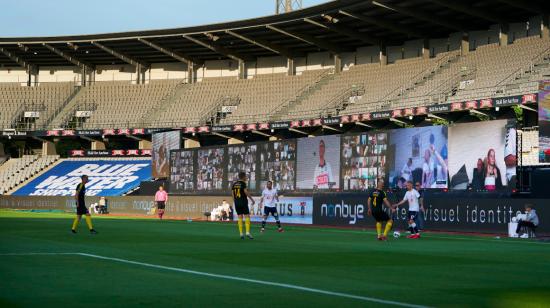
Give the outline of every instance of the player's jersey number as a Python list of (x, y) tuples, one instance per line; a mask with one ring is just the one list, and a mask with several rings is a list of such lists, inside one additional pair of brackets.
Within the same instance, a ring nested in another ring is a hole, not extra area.
[(240, 198), (241, 196), (241, 194), (240, 189), (236, 188), (238, 189), (233, 189), (233, 197), (236, 198)]

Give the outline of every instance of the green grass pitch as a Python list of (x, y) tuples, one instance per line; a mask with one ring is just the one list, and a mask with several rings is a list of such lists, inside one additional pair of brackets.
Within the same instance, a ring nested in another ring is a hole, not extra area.
[[(291, 226), (286, 226), (285, 233), (279, 234), (271, 224), (265, 234), (259, 234), (259, 225), (253, 225), (254, 240), (239, 240), (236, 224), (94, 217), (94, 223), (99, 235), (89, 235), (83, 219), (77, 235), (69, 233), (73, 215), (58, 213), (28, 213), (0, 210), (0, 307), (259, 307), (395, 307), (410, 305), (437, 307), (536, 307), (550, 305), (550, 245), (542, 242), (426, 233), (421, 240), (391, 239), (387, 242), (376, 241), (373, 231), (327, 229)], [(81, 254), (28, 254), (45, 252)]]

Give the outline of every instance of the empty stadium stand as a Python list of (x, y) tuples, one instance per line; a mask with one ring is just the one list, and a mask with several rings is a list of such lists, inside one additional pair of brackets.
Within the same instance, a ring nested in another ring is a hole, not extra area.
[(22, 158), (10, 159), (0, 166), (0, 194), (4, 194), (12, 190), (33, 177), (41, 171), (53, 164), (59, 159), (59, 155), (46, 155), (42, 156), (36, 155), (24, 155)]
[[(73, 83), (42, 83), (34, 87), (22, 86), (18, 83), (0, 83), (0, 104), (3, 108), (0, 112), (0, 126), (4, 128), (31, 129), (39, 128), (44, 126), (58, 113), (62, 110), (65, 105), (78, 91)], [(25, 115), (25, 112), (31, 112), (36, 114), (29, 114)]]
[[(229, 124), (311, 118), (368, 112), (482, 98), (532, 93), (536, 91), (538, 82), (550, 71), (550, 40), (537, 37), (525, 37), (505, 46), (494, 44), (485, 45), (464, 54), (458, 50), (440, 53), (431, 58), (421, 57), (397, 60), (387, 66), (376, 63), (352, 65), (339, 74), (332, 69), (312, 69), (301, 72), (295, 76), (288, 76), (284, 73), (260, 74), (244, 79), (233, 77), (202, 78), (200, 82), (190, 84), (182, 79), (152, 80), (145, 84), (133, 84), (127, 81), (96, 82), (85, 87), (75, 87), (73, 83), (44, 84), (34, 87), (23, 87), (17, 84), (0, 84), (0, 101), (6, 107), (0, 113), (0, 126), (4, 128), (32, 129), (81, 128), (85, 129), (196, 126), (207, 124)], [(38, 111), (40, 118), (30, 120), (24, 117), (25, 111)], [(84, 111), (88, 114), (77, 116), (77, 111)]]

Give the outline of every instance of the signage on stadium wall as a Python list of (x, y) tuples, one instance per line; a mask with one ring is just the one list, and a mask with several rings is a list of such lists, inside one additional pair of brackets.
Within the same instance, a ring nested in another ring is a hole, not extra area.
[(325, 125), (329, 125), (340, 124), (340, 118), (338, 117), (328, 117), (330, 118), (326, 118), (322, 119), (322, 123)]
[(28, 134), (28, 132), (24, 131), (8, 130), (4, 130), (6, 131), (2, 131), (2, 136), (8, 136), (6, 137), (17, 136), (27, 136)]
[[(430, 230), (474, 232), (499, 233), (507, 233), (508, 223), (518, 214), (523, 212), (525, 203), (532, 204), (537, 211), (538, 216), (541, 223), (537, 230), (542, 233), (550, 233), (550, 224), (544, 224), (545, 218), (550, 216), (550, 211), (543, 206), (548, 202), (544, 199), (517, 199), (497, 197), (477, 198), (466, 195), (449, 194), (432, 196), (428, 193), (424, 199), (425, 212), (421, 214), (424, 219), (424, 229)], [(337, 193), (315, 194), (313, 198), (313, 225), (372, 227), (376, 224), (374, 218), (367, 215), (368, 208), (367, 203), (368, 193)], [(406, 231), (407, 210), (408, 206), (405, 202), (397, 211), (393, 217), (398, 221), (394, 223), (394, 230)], [(391, 203), (401, 199), (389, 193), (389, 198)]]
[(214, 132), (231, 132), (233, 130), (233, 126), (231, 125), (215, 125), (217, 126), (212, 126), (211, 131)]
[(271, 123), (271, 128), (274, 129), (286, 129), (290, 128), (290, 122), (285, 121), (283, 122), (280, 121), (278, 122)]
[[(280, 220), (282, 224), (313, 224), (312, 216), (313, 206), (313, 201), (312, 197), (287, 197), (279, 196), (279, 202), (276, 202), (276, 207), (279, 214)], [(251, 221), (256, 222), (262, 221), (262, 216), (264, 212), (263, 208), (259, 208), (260, 197), (254, 197), (255, 205), (250, 207), (251, 213)], [(271, 217), (269, 217), (268, 222), (272, 222), (275, 220)]]
[(151, 156), (151, 150), (129, 149), (131, 150), (71, 150), (68, 154), (72, 157), (102, 157), (123, 156), (139, 156), (137, 157), (146, 156)]
[(93, 113), (93, 111), (89, 110), (77, 110), (75, 113), (75, 117), (81, 117), (85, 118), (87, 117), (91, 117)]
[(27, 118), (40, 118), (40, 112), (36, 111), (25, 111), (24, 113), (24, 117)]
[[(290, 121), (282, 121), (270, 123), (257, 123), (226, 125), (191, 127), (185, 127), (181, 129), (186, 134), (199, 133), (222, 132), (240, 132), (256, 130), (299, 128), (316, 126), (341, 124), (350, 123), (361, 121), (368, 121), (419, 115), (424, 115), (430, 113), (444, 113), (467, 110), (507, 106), (511, 106), (520, 104), (537, 103), (539, 99), (538, 94), (527, 94), (514, 96), (495, 98), (491, 98), (461, 102), (457, 102), (410, 108), (381, 111), (369, 113), (349, 115), (345, 115), (338, 117), (332, 117)], [(31, 134), (39, 137), (47, 136), (74, 136), (131, 135), (146, 135), (171, 130), (175, 128), (134, 128), (132, 129), (115, 129), (93, 130), (73, 130), (74, 134), (63, 135), (63, 130), (36, 131)], [(3, 133), (4, 137), (11, 134)]]
[(373, 219), (367, 215), (367, 199), (368, 195), (365, 193), (325, 193), (321, 194), (313, 194), (313, 225), (336, 226), (374, 226)]
[(437, 105), (427, 106), (427, 112), (430, 113), (439, 113), (450, 112), (451, 110), (451, 104), (441, 104)]
[(151, 161), (123, 160), (118, 161), (106, 160), (92, 160), (80, 161), (68, 160), (62, 162), (30, 182), (12, 194), (18, 196), (31, 196), (35, 195), (48, 196), (69, 196), (74, 195), (77, 184), (81, 182), (80, 176), (88, 174), (89, 180), (86, 193), (89, 196), (115, 196), (120, 195), (138, 186), (141, 181), (149, 180), (151, 177)]
[[(453, 231), (507, 233), (508, 223), (518, 214), (523, 213), (525, 204), (532, 204), (536, 210), (541, 223), (537, 230), (543, 234), (550, 232), (550, 224), (544, 224), (548, 219), (550, 212), (545, 206), (548, 200), (544, 199), (526, 199), (496, 198), (464, 198), (453, 196), (449, 196), (431, 197), (428, 195), (424, 202), (425, 210), (423, 214), (426, 229)], [(405, 221), (406, 217), (406, 213), (405, 209), (399, 209), (398, 214), (399, 220)]]
[[(226, 197), (216, 196), (190, 196), (180, 197), (171, 195), (166, 205), (166, 215), (184, 218), (203, 219), (205, 218), (204, 212), (211, 212), (213, 208), (219, 206)], [(0, 197), (0, 208), (5, 209), (54, 209), (75, 212), (76, 208), (74, 197), (48, 196), (12, 196)], [(109, 213), (115, 214), (138, 215), (144, 215), (153, 216), (151, 209), (154, 205), (154, 196), (116, 196), (106, 198)], [(88, 206), (99, 201), (99, 196), (88, 196), (86, 199), (86, 205)]]

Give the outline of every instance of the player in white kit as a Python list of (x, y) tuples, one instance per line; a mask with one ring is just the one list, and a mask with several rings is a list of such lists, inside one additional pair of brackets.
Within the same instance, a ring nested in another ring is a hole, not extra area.
[(408, 201), (409, 208), (408, 215), (408, 221), (409, 229), (411, 233), (408, 238), (416, 239), (420, 238), (420, 234), (416, 225), (415, 220), (417, 215), (419, 215), (420, 208), (419, 201), (420, 196), (419, 192), (414, 189), (411, 181), (406, 182), (407, 191), (403, 199), (403, 200), (396, 204), (396, 207)]
[(269, 180), (266, 185), (266, 188), (262, 191), (262, 195), (259, 204), (260, 207), (264, 206), (264, 213), (262, 219), (262, 223), (261, 232), (264, 232), (265, 230), (266, 221), (270, 214), (275, 218), (278, 229), (278, 232), (283, 232), (280, 221), (277, 209), (276, 204), (279, 200), (277, 189), (273, 188), (273, 183)]

